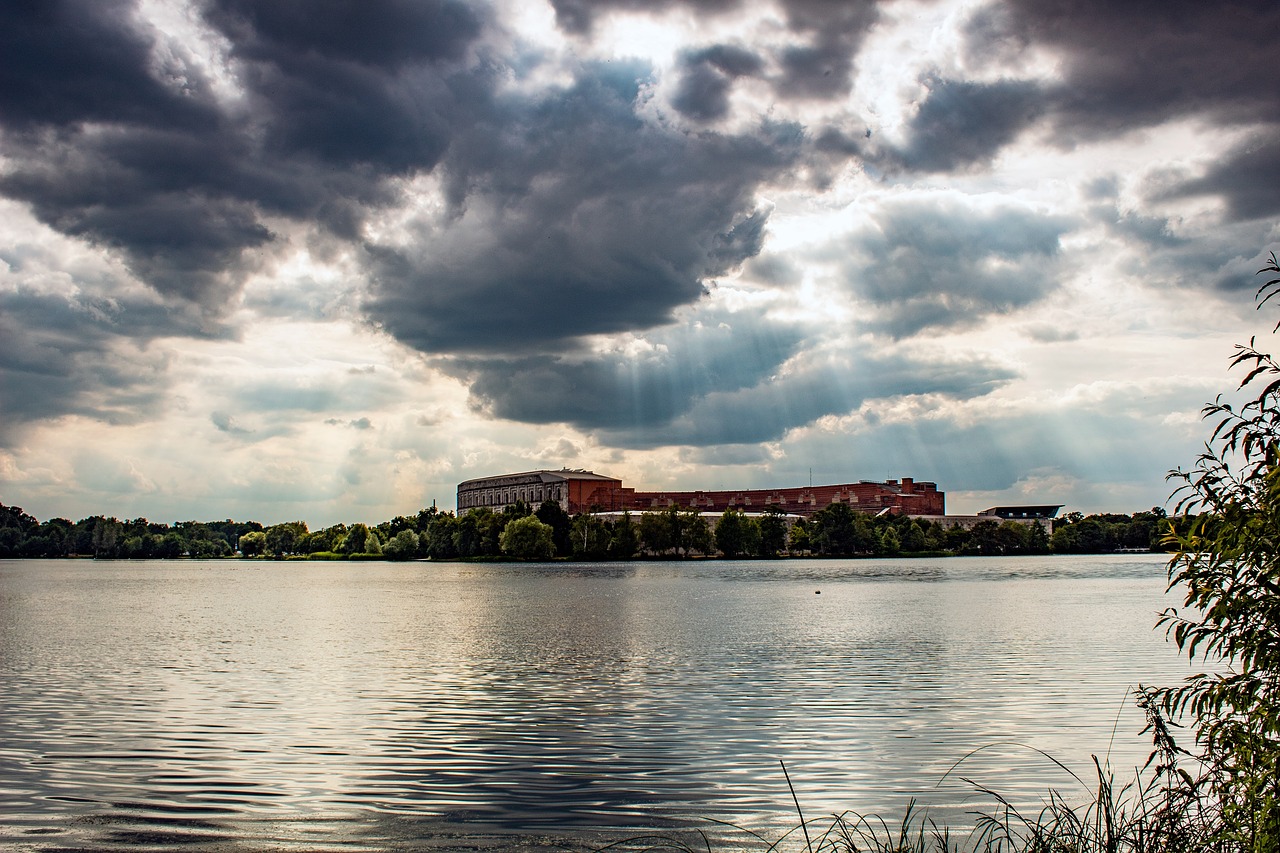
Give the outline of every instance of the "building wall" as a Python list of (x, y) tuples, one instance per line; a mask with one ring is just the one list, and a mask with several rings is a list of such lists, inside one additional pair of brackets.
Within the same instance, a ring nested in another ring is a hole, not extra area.
[(585, 512), (591, 509), (589, 498), (597, 489), (621, 486), (621, 481), (587, 472), (563, 471), (535, 471), (516, 474), (507, 474), (469, 480), (459, 485), (457, 491), (457, 508), (459, 515), (474, 508), (487, 507), (496, 512), (521, 501), (535, 509), (547, 500), (555, 500), (569, 513)]
[(990, 515), (931, 515), (918, 516), (921, 520), (938, 523), (944, 528), (948, 529), (956, 525), (967, 530), (971, 530), (978, 524), (984, 522), (992, 522), (998, 525), (1002, 524), (1006, 521), (1011, 521), (1028, 526), (1038, 525), (1044, 528), (1047, 533), (1052, 533), (1052, 519), (1026, 517), (1006, 518)]
[(945, 515), (945, 493), (938, 490), (935, 483), (914, 481), (911, 477), (879, 483), (871, 482), (805, 487), (750, 490), (647, 492), (634, 492), (621, 508), (643, 511), (675, 505), (718, 513), (730, 508), (758, 511), (768, 507), (803, 516), (809, 516), (834, 503), (845, 503), (858, 512), (874, 514), (887, 509), (909, 515)]
[(642, 492), (622, 486), (622, 481), (589, 472), (561, 470), (529, 472), (468, 480), (458, 486), (458, 513), (477, 507), (489, 507), (497, 511), (520, 500), (536, 508), (544, 500), (557, 500), (569, 514), (594, 511), (643, 511), (678, 506), (718, 514), (731, 507), (747, 511), (761, 511), (769, 507), (788, 513), (806, 517), (834, 503), (845, 503), (858, 512), (873, 514), (886, 510), (912, 515), (945, 515), (945, 495), (933, 482), (918, 482), (909, 479), (805, 487), (746, 490)]

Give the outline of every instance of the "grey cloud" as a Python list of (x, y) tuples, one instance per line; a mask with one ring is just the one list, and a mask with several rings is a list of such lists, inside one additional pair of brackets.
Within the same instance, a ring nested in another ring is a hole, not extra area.
[(682, 69), (680, 81), (672, 101), (674, 107), (686, 116), (704, 121), (716, 120), (728, 114), (729, 102), (728, 98), (734, 78), (759, 75), (763, 71), (764, 63), (754, 52), (733, 45), (717, 45), (685, 54), (681, 61)]
[(853, 235), (844, 249), (849, 255), (843, 271), (851, 288), (873, 312), (866, 325), (900, 338), (928, 328), (968, 327), (993, 314), (1007, 313), (1039, 300), (1057, 286), (1054, 278), (1060, 237), (1074, 225), (1071, 220), (1007, 206), (989, 210), (973, 209), (951, 199), (910, 199), (890, 202), (875, 214), (873, 225)]
[(359, 430), (373, 429), (373, 425), (371, 421), (368, 417), (361, 417), (361, 418), (350, 420), (344, 420), (337, 418), (329, 418), (325, 420), (325, 425), (344, 426)]
[[(968, 62), (1015, 72), (1027, 48), (1045, 48), (1060, 58), (1061, 80), (1034, 90), (1009, 92), (1011, 103), (995, 97), (996, 121), (986, 129), (986, 150), (992, 152), (1017, 133), (1020, 117), (1029, 121), (1038, 112), (1060, 146), (1069, 147), (1083, 141), (1112, 137), (1182, 118), (1198, 118), (1211, 127), (1265, 125), (1250, 143), (1229, 154), (1200, 180), (1186, 183), (1181, 194), (1220, 194), (1226, 201), (1229, 215), (1236, 220), (1273, 216), (1280, 208), (1275, 179), (1280, 163), (1280, 88), (1274, 84), (1274, 38), (1265, 35), (1280, 31), (1280, 6), (1269, 0), (1239, 0), (1227, 3), (1204, 3), (1193, 0), (1125, 2), (1106, 0), (1066, 0), (1050, 4), (1029, 0), (999, 0), (977, 11), (966, 26)], [(937, 164), (947, 169), (946, 140), (939, 135)]]
[(802, 269), (791, 259), (783, 255), (764, 252), (749, 261), (744, 267), (748, 276), (753, 279), (776, 286), (786, 286), (795, 284), (801, 281), (803, 274)]
[(770, 458), (767, 448), (761, 445), (738, 444), (734, 445), (703, 447), (686, 447), (681, 450), (679, 457), (682, 462), (703, 466), (734, 466), (767, 464)]
[[(857, 54), (868, 31), (880, 19), (880, 2), (869, 0), (834, 2), (827, 0), (781, 0), (786, 26), (794, 41), (780, 48), (771, 58), (779, 72), (770, 78), (775, 91), (780, 97), (826, 99), (843, 97), (851, 89)], [(743, 7), (741, 0), (552, 0), (559, 28), (567, 32), (582, 35), (590, 33), (598, 17), (615, 13), (662, 12), (677, 8), (710, 18)], [(727, 77), (742, 76), (741, 66), (698, 61), (689, 67), (675, 100), (678, 109), (695, 118), (704, 120), (719, 117), (727, 90)]]
[(783, 72), (781, 78), (775, 81), (775, 90), (785, 97), (838, 98), (848, 94), (856, 68), (855, 61), (865, 35), (880, 18), (880, 4), (876, 2), (833, 2), (826, 0), (785, 0), (788, 27), (794, 32), (808, 39), (807, 43), (784, 48), (778, 60)]
[(750, 387), (708, 394), (660, 430), (612, 430), (605, 433), (611, 443), (632, 447), (733, 445), (778, 440), (797, 427), (806, 426), (827, 415), (844, 415), (856, 410), (867, 401), (930, 394), (947, 399), (968, 399), (988, 394), (1015, 377), (1015, 372), (986, 360), (952, 361), (922, 358), (902, 353), (884, 353), (861, 347), (847, 348), (840, 359), (816, 360), (799, 366), (783, 379), (762, 381)]
[(972, 166), (988, 165), (992, 157), (1041, 114), (1042, 94), (1036, 84), (1020, 81), (1005, 81), (982, 83), (935, 79), (927, 82), (928, 94), (908, 126), (909, 142), (898, 155), (909, 169), (933, 172), (947, 172)]
[(534, 423), (568, 423), (583, 429), (660, 430), (709, 393), (750, 387), (771, 374), (800, 348), (806, 333), (799, 328), (739, 315), (718, 320), (715, 316), (654, 331), (647, 338), (650, 348), (639, 353), (612, 353), (577, 359), (551, 355), (516, 358), (456, 358), (443, 363), (444, 368), (470, 381), (473, 405), (499, 417)]
[(917, 478), (934, 480), (947, 491), (996, 491), (1011, 488), (1030, 471), (1052, 470), (1087, 483), (1135, 483), (1147, 488), (1162, 481), (1169, 468), (1195, 456), (1197, 440), (1180, 438), (1176, 432), (1152, 430), (1149, 425), (1172, 413), (1196, 412), (1203, 403), (1199, 389), (1144, 393), (1122, 388), (1117, 397), (1094, 407), (1076, 407), (1067, 421), (1055, 413), (1019, 412), (992, 415), (967, 424), (946, 418), (925, 418), (889, 422), (832, 433), (815, 431), (787, 443), (789, 459), (835, 460), (854, 476), (859, 472), (914, 471)]
[(1067, 0), (1051, 4), (1027, 0), (1005, 0), (976, 15), (968, 30), (971, 60), (986, 57), (1008, 64), (1019, 45), (1046, 45), (1062, 56), (1065, 79), (1047, 98), (1063, 140), (1106, 136), (1160, 123), (1181, 115), (1196, 114), (1236, 123), (1275, 118), (1280, 107), (1280, 90), (1273, 84), (1274, 46), (1267, 34), (1280, 29), (1280, 7), (1269, 0), (1207, 4), (1190, 0), (1115, 3), (1108, 0)]
[(1167, 195), (1174, 197), (1200, 195), (1220, 195), (1226, 200), (1229, 218), (1237, 221), (1277, 217), (1280, 212), (1280, 125), (1275, 125), (1229, 152), (1201, 177), (1184, 183)]
[(1229, 298), (1231, 306), (1240, 310), (1247, 309), (1252, 295), (1260, 283), (1256, 271), (1264, 265), (1266, 252), (1250, 249), (1242, 253), (1241, 246), (1265, 246), (1269, 237), (1269, 223), (1254, 223), (1227, 229), (1218, 234), (1162, 246), (1141, 255), (1124, 268), (1129, 275), (1163, 291), (1176, 286), (1193, 291), (1206, 291)]
[(1167, 217), (1151, 216), (1134, 211), (1125, 211), (1107, 210), (1102, 212), (1102, 217), (1112, 232), (1126, 238), (1135, 239), (1148, 246), (1165, 249), (1186, 244), (1187, 240), (1180, 238), (1173, 233), (1170, 222)]
[(1054, 343), (1078, 340), (1080, 336), (1078, 331), (1047, 323), (1039, 323), (1024, 327), (1023, 332), (1030, 338), (1042, 343)]
[(760, 251), (768, 211), (755, 209), (758, 184), (782, 173), (800, 157), (803, 136), (794, 125), (766, 125), (755, 136), (689, 135), (643, 121), (635, 112), (645, 68), (615, 66), (584, 69), (575, 85), (534, 102), (508, 103), (499, 126), (482, 128), (464, 140), (446, 167), (466, 204), (452, 218), (422, 223), (410, 247), (367, 246), (372, 290), (365, 309), (399, 339), (425, 351), (530, 351), (590, 334), (649, 328), (667, 321), (676, 307), (697, 301), (710, 279), (727, 272)]
[(175, 69), (167, 81), (152, 74), (154, 40), (130, 21), (135, 6), (131, 0), (46, 0), (0, 4), (0, 121), (9, 130), (25, 130), (46, 125), (73, 126), (85, 121), (97, 121), (157, 124), (207, 130), (218, 122), (209, 102), (207, 82), (189, 68)]
[(826, 415), (849, 413), (868, 400), (924, 394), (962, 400), (987, 394), (1015, 376), (1009, 369), (985, 360), (945, 361), (860, 346), (843, 348), (838, 358), (801, 353), (815, 343), (802, 328), (733, 314), (717, 324), (712, 317), (650, 334), (651, 348), (640, 354), (612, 354), (577, 361), (551, 356), (517, 359), (483, 358), (451, 359), (445, 367), (471, 383), (473, 405), (494, 416), (535, 423), (565, 423), (593, 432), (608, 445), (617, 447), (702, 446), (770, 441)]
[(232, 435), (248, 435), (254, 431), (241, 425), (235, 417), (224, 411), (215, 411), (211, 413), (210, 420), (219, 431)]
[(158, 411), (165, 390), (164, 373), (167, 363), (164, 353), (138, 348), (137, 344), (159, 334), (177, 332), (195, 336), (203, 334), (199, 326), (167, 315), (161, 306), (88, 296), (64, 297), (19, 290), (0, 294), (0, 446), (14, 442), (24, 426), (33, 421), (72, 414), (108, 423), (133, 423)]
[(316, 224), (345, 239), (356, 238), (367, 210), (398, 198), (392, 179), (413, 170), (434, 168), (447, 147), (454, 127), (466, 123), (466, 109), (484, 104), (493, 76), (488, 68), (465, 69), (458, 63), (487, 23), (479, 8), (449, 0), (421, 3), (393, 0), (356, 4), (205, 2), (204, 19), (226, 36), (231, 59), (247, 97), (234, 106), (219, 105), (194, 62), (166, 70), (132, 3), (21, 3), (0, 13), (0, 38), (12, 41), (0, 54), (0, 112), (9, 166), (0, 182), (0, 192), (27, 203), (46, 225), (117, 251), (137, 276), (158, 291), (220, 310), (276, 238), (262, 221), (265, 215), (279, 215)]
[(331, 2), (320, 4), (298, 0), (274, 0), (270, 4), (247, 0), (217, 0), (209, 5), (208, 18), (240, 44), (261, 45), (252, 50), (266, 53), (282, 48), (301, 54), (309, 53), (373, 66), (396, 67), (423, 60), (457, 59), (480, 33), (483, 23), (478, 7), (456, 0), (387, 0), (375, 4)]

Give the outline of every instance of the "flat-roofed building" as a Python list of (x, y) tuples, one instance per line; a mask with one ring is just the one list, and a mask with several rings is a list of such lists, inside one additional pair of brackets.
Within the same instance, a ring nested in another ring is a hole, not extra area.
[(607, 509), (616, 508), (606, 504), (619, 500), (623, 491), (621, 480), (578, 469), (562, 469), (557, 471), (542, 470), (477, 478), (460, 483), (457, 488), (457, 508), (460, 515), (468, 510), (484, 507), (499, 511), (520, 501), (536, 510), (544, 501), (557, 501), (565, 511), (572, 514), (589, 511), (596, 507)]
[(731, 508), (747, 511), (761, 511), (767, 508), (807, 517), (835, 503), (845, 503), (858, 513), (875, 514), (887, 511), (910, 515), (945, 515), (945, 493), (938, 490), (935, 483), (903, 478), (880, 482), (868, 481), (846, 484), (741, 490), (634, 492), (625, 508), (642, 511), (678, 506), (719, 513)]
[(1026, 525), (1037, 524), (1052, 533), (1053, 521), (1062, 505), (1018, 505), (993, 507), (982, 511), (974, 515), (926, 515), (920, 516), (924, 521), (937, 522), (946, 528), (957, 526), (969, 531), (982, 522), (1003, 523), (1008, 520)]
[(834, 503), (845, 503), (857, 512), (875, 514), (887, 511), (910, 515), (945, 515), (945, 493), (938, 490), (935, 483), (906, 478), (832, 485), (760, 489), (641, 492), (623, 486), (621, 480), (578, 469), (559, 469), (499, 475), (468, 480), (458, 486), (458, 513), (486, 506), (496, 511), (520, 501), (535, 508), (546, 500), (556, 500), (568, 513), (629, 510), (635, 512), (659, 510), (674, 506), (719, 514), (730, 508), (751, 512), (770, 510), (807, 517)]

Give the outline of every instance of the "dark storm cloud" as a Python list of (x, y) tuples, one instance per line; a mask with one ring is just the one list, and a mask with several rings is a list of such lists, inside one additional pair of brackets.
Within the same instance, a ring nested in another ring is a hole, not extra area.
[(314, 54), (338, 61), (350, 61), (365, 65), (393, 68), (425, 60), (462, 58), (468, 44), (480, 34), (483, 22), (475, 6), (456, 0), (385, 0), (375, 3), (353, 3), (340, 0), (274, 0), (269, 4), (252, 0), (212, 0), (207, 17), (241, 45), (241, 51), (269, 58), (281, 49), (300, 55)]
[(180, 55), (160, 66), (155, 40), (136, 19), (132, 3), (84, 4), (65, 2), (8, 5), (0, 18), (0, 38), (13, 41), (0, 55), (0, 113), (10, 165), (0, 183), (0, 193), (25, 202), (48, 226), (116, 251), (138, 277), (159, 292), (219, 309), (259, 261), (255, 254), (276, 240), (262, 218), (274, 214), (317, 223), (340, 237), (354, 238), (368, 209), (396, 199), (388, 178), (434, 167), (447, 147), (460, 98), (482, 101), (489, 71), (471, 79), (453, 63), (481, 31), (483, 19), (467, 5), (452, 2), (296, 3), (248, 4), (232, 0), (204, 4), (205, 18), (225, 35), (246, 99), (233, 107), (217, 103), (203, 75)]
[(1280, 106), (1280, 89), (1274, 85), (1274, 34), (1280, 27), (1280, 6), (1269, 0), (1211, 3), (1194, 0), (1147, 0), (1119, 3), (1108, 0), (1006, 0), (979, 14), (969, 29), (970, 53), (975, 61), (987, 56), (1008, 62), (1010, 43), (1050, 47), (1061, 56), (1064, 81), (1050, 96), (1061, 135), (1066, 139), (1096, 137), (1152, 125), (1187, 114), (1199, 114), (1235, 123), (1275, 117)]
[(241, 61), (240, 77), (253, 93), (255, 111), (265, 119), (267, 153), (288, 157), (303, 155), (342, 168), (363, 167), (376, 176), (434, 167), (449, 143), (453, 126), (463, 120), (455, 86), (466, 89), (466, 96), (485, 96), (456, 64), (481, 32), (485, 23), (479, 13), (461, 2), (386, 0), (371, 4), (331, 1), (319, 4), (288, 1), (265, 4), (231, 0), (210, 3), (205, 16), (231, 40), (232, 56)]
[(870, 327), (900, 338), (928, 328), (962, 328), (1034, 303), (1054, 289), (1060, 236), (1074, 225), (1070, 220), (1007, 206), (988, 210), (974, 209), (951, 199), (908, 199), (889, 202), (874, 217), (873, 224), (855, 234), (843, 249), (849, 254), (843, 270), (852, 290), (865, 301), (872, 314), (865, 322)]
[(167, 125), (206, 130), (218, 123), (204, 81), (184, 69), (157, 67), (152, 57), (153, 40), (132, 21), (133, 0), (20, 0), (0, 5), (0, 121), (7, 130), (73, 125), (86, 121), (101, 121)]
[(718, 45), (687, 53), (681, 59), (681, 78), (672, 101), (673, 106), (687, 117), (707, 121), (723, 118), (729, 111), (729, 95), (734, 80), (739, 77), (760, 75), (765, 65), (755, 52), (731, 45)]
[(785, 48), (777, 58), (783, 72), (774, 89), (783, 97), (836, 98), (846, 96), (852, 86), (856, 57), (866, 33), (880, 18), (879, 4), (873, 0), (851, 0), (847, 2), (830, 2), (826, 0), (786, 0), (787, 24), (791, 31), (805, 38), (806, 42)]
[(1201, 180), (1188, 185), (1185, 192), (1222, 194), (1233, 219), (1272, 216), (1280, 207), (1280, 197), (1274, 189), (1280, 150), (1280, 88), (1274, 84), (1274, 34), (1280, 27), (1280, 6), (1271, 1), (1206, 3), (1184, 0), (1177, 2), (1112, 3), (1105, 0), (1062, 0), (1050, 4), (1021, 0), (1011, 0), (991, 7), (976, 16), (969, 29), (973, 55), (1005, 56), (1030, 43), (1049, 47), (1062, 55), (1065, 80), (1046, 94), (1046, 104), (1063, 143), (1118, 134), (1185, 116), (1195, 116), (1221, 124), (1268, 124), (1250, 144), (1230, 155)]
[(1043, 96), (1036, 84), (1020, 81), (1004, 81), (984, 83), (936, 79), (927, 81), (928, 95), (908, 126), (909, 143), (899, 154), (904, 165), (913, 170), (932, 172), (949, 172), (967, 167), (988, 165), (992, 157), (1041, 113)]
[[(581, 336), (654, 327), (761, 249), (769, 211), (755, 199), (760, 184), (783, 177), (801, 159), (804, 140), (798, 125), (765, 122), (748, 135), (690, 134), (641, 116), (650, 68), (625, 62), (577, 68), (573, 84), (532, 95), (501, 91), (507, 72), (493, 59), (472, 54), (481, 38), (498, 33), (486, 7), (455, 2), (274, 3), (210, 0), (199, 7), (203, 20), (224, 42), (241, 97), (221, 101), (195, 62), (150, 31), (128, 3), (91, 7), (69, 2), (6, 8), (7, 34), (25, 34), (0, 60), (7, 85), (0, 97), (7, 164), (0, 192), (27, 205), (40, 221), (62, 233), (108, 249), (180, 316), (192, 306), (215, 324), (250, 273), (266, 267), (295, 222), (331, 242), (359, 240), (369, 213), (402, 200), (400, 178), (434, 172), (444, 185), (449, 210), (436, 222), (423, 222), (410, 245), (365, 242), (371, 285), (367, 310), (400, 340), (430, 353), (502, 351), (517, 358), (576, 347)], [(130, 379), (89, 369), (95, 358), (110, 361), (119, 349), (115, 336), (90, 334), (68, 353), (83, 352), (82, 364), (57, 363), (68, 384), (45, 415), (93, 405), (81, 379), (130, 389)], [(701, 51), (696, 62), (730, 77), (758, 72), (762, 61), (741, 48), (714, 46)], [(260, 407), (332, 405), (298, 389), (249, 399)], [(10, 369), (21, 371), (20, 352), (56, 348), (29, 335), (8, 338)], [(534, 419), (515, 399), (506, 404)], [(80, 86), (91, 98), (68, 95)]]
[[(1003, 68), (1016, 67), (1027, 48), (1046, 48), (1060, 58), (1061, 81), (1042, 85), (1040, 107), (1060, 146), (1109, 137), (1183, 118), (1195, 118), (1216, 126), (1264, 126), (1249, 143), (1223, 157), (1202, 179), (1186, 184), (1182, 194), (1216, 194), (1224, 197), (1230, 217), (1237, 220), (1273, 216), (1280, 208), (1276, 177), (1280, 161), (1280, 92), (1274, 81), (1275, 56), (1274, 33), (1280, 30), (1280, 6), (1271, 0), (1213, 3), (1184, 0), (1115, 3), (1108, 0), (1002, 0), (976, 12), (966, 27), (970, 63), (992, 62)], [(1009, 112), (998, 112), (1007, 122), (1006, 135), (1017, 130), (1017, 103)], [(998, 131), (988, 142), (1001, 144)]]
[(698, 300), (709, 279), (727, 272), (760, 251), (768, 210), (756, 209), (755, 192), (761, 182), (782, 174), (801, 155), (802, 135), (794, 125), (767, 125), (754, 135), (686, 134), (643, 121), (636, 113), (643, 68), (614, 65), (583, 70), (575, 85), (532, 102), (509, 102), (497, 127), (482, 126), (461, 141), (445, 168), (466, 205), (456, 216), (421, 225), (410, 247), (369, 246), (372, 294), (365, 308), (396, 337), (424, 351), (528, 351), (585, 335), (648, 328), (669, 320), (674, 309)]
[(1276, 126), (1228, 152), (1200, 178), (1186, 182), (1172, 191), (1169, 196), (1218, 195), (1226, 200), (1228, 217), (1237, 221), (1276, 217), (1280, 212), (1280, 126)]

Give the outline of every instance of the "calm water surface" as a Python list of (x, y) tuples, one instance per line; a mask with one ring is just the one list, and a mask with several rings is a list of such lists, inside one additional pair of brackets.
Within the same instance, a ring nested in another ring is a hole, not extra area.
[(36, 850), (210, 845), (230, 849), (377, 849), (432, 837), (521, 838), (714, 817), (764, 830), (795, 825), (779, 759), (784, 759), (806, 812), (900, 812), (910, 796), (934, 807), (938, 819), (971, 826), (967, 812), (987, 803), (960, 776), (1033, 801), (1051, 785), (1070, 792), (1076, 783), (1035, 750), (1043, 750), (1086, 775), (1092, 753), (1107, 756), (1126, 779), (1148, 753), (1126, 691), (1139, 683), (1172, 683), (1188, 670), (1153, 624), (1166, 599), (1162, 557), (1097, 557), (552, 565), (324, 563), (0, 561), (0, 846)]

